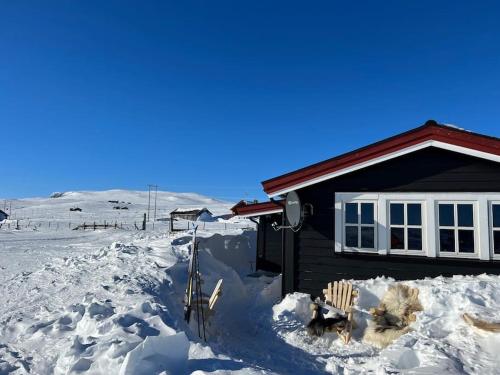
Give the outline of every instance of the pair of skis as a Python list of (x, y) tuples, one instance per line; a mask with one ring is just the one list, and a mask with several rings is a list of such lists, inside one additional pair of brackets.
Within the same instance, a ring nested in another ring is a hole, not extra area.
[(205, 318), (203, 304), (203, 297), (201, 287), (201, 280), (199, 268), (198, 245), (196, 237), (196, 234), (198, 226), (194, 227), (191, 249), (191, 256), (189, 261), (187, 287), (186, 286), (185, 298), (184, 315), (185, 321), (189, 324), (193, 307), (193, 294), (195, 298), (195, 308), (197, 320), (198, 332), (199, 337), (202, 338), (202, 331), (203, 333), (203, 338), (206, 342)]

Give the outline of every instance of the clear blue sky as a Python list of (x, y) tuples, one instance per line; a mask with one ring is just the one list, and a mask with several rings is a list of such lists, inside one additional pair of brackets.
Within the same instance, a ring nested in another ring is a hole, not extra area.
[(500, 3), (492, 1), (365, 1), (285, 2), (265, 1), (156, 1), (83, 1), (2, 1), (0, 13), (0, 106), (1, 172), (0, 197), (44, 196), (53, 191), (118, 188), (145, 189), (147, 183), (159, 183), (161, 190), (192, 191), (223, 198), (263, 198), (260, 181), (324, 159), (422, 124), (429, 118), (500, 137)]

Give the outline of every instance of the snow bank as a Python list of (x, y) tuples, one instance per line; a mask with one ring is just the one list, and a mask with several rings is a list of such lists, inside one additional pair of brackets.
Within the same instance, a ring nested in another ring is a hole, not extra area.
[(420, 300), (425, 310), (418, 314), (417, 321), (412, 325), (413, 331), (401, 337), (384, 350), (378, 350), (362, 342), (363, 332), (370, 317), (366, 312), (370, 307), (377, 306), (384, 293), (395, 280), (383, 278), (354, 282), (355, 287), (361, 292), (356, 304), (355, 319), (358, 327), (354, 331), (354, 338), (348, 347), (341, 344), (334, 334), (327, 334), (319, 339), (310, 339), (305, 332), (304, 325), (310, 319), (309, 296), (301, 293), (290, 294), (280, 303), (273, 307), (274, 325), (278, 333), (288, 343), (310, 353), (320, 353), (327, 356), (325, 369), (331, 372), (346, 372), (353, 374), (369, 372), (384, 373), (412, 371), (410, 373), (427, 374), (441, 373), (446, 374), (472, 373), (495, 374), (500, 366), (500, 359), (493, 348), (500, 346), (500, 335), (478, 331), (468, 325), (462, 320), (461, 315), (466, 312), (471, 312), (485, 319), (496, 321), (500, 320), (500, 277), (483, 275), (475, 277), (461, 276), (404, 282), (420, 290)]
[(303, 323), (307, 323), (311, 318), (311, 314), (310, 305), (312, 301), (310, 295), (301, 293), (292, 293), (294, 294), (289, 294), (279, 303), (273, 306), (273, 319), (276, 321), (280, 321), (293, 319), (297, 319)]
[(139, 345), (134, 349), (128, 353), (120, 369), (119, 375), (148, 375), (161, 373), (167, 375), (171, 375), (182, 374), (186, 372), (189, 348), (190, 344), (185, 334), (182, 332), (169, 336), (156, 336), (158, 337), (149, 336)]
[(232, 268), (242, 275), (245, 275), (255, 271), (256, 249), (256, 231), (240, 231), (229, 232), (226, 234), (213, 234), (208, 237), (201, 237), (199, 240), (199, 249), (206, 251), (212, 256), (221, 262)]

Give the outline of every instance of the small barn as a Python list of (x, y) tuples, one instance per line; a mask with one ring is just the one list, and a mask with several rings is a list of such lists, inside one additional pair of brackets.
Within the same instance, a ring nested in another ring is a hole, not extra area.
[(276, 225), (281, 225), (283, 218), (283, 200), (278, 201), (259, 202), (249, 202), (241, 201), (231, 209), (236, 216), (249, 218), (257, 224), (256, 269), (276, 273), (281, 272), (282, 260), (282, 251), (283, 231), (274, 229)]
[[(300, 205), (309, 207), (310, 215), (304, 216), (300, 226), (293, 229), (282, 229), (282, 254), (283, 294), (296, 291), (318, 296), (328, 282), (345, 279), (364, 279), (382, 276), (405, 280), (461, 274), (500, 273), (500, 139), (441, 124), (431, 120), (422, 126), (324, 161), (267, 180), (262, 183), (264, 191), (272, 199), (284, 199), (293, 193)], [(276, 238), (263, 235), (268, 229), (265, 219), (259, 224), (260, 246), (264, 249), (275, 246)]]
[(0, 221), (6, 220), (7, 219), (9, 215), (2, 210), (0, 210)]
[(207, 208), (203, 207), (195, 207), (193, 208), (177, 208), (170, 213), (170, 217), (171, 229), (173, 231), (175, 230), (173, 225), (174, 221), (180, 220), (195, 221), (208, 221), (214, 216)]

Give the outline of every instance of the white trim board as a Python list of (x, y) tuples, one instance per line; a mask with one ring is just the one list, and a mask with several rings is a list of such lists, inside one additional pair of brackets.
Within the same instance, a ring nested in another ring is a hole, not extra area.
[(261, 212), (249, 214), (241, 215), (236, 215), (243, 218), (250, 217), (262, 216), (272, 214), (278, 213), (282, 213), (283, 211), (283, 209), (276, 209), (272, 210), (264, 211)]
[(382, 156), (363, 162), (359, 163), (349, 167), (317, 177), (301, 183), (296, 184), (281, 190), (268, 194), (270, 198), (274, 197), (302, 188), (309, 186), (346, 174), (389, 160), (429, 147), (434, 147), (467, 155), (476, 157), (500, 163), (500, 156), (493, 154), (447, 143), (439, 141), (429, 140)]

